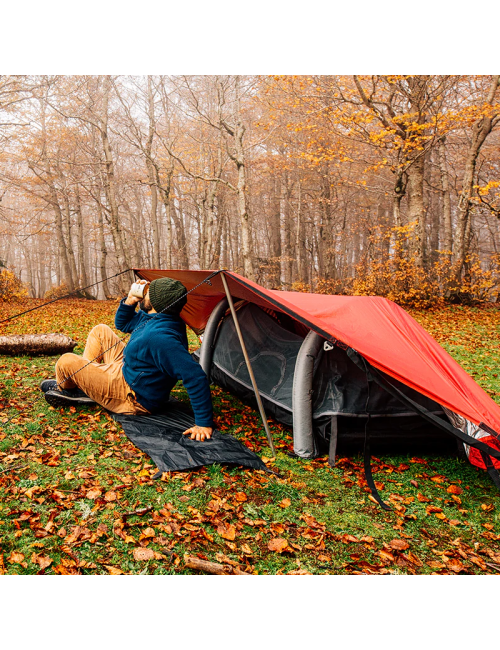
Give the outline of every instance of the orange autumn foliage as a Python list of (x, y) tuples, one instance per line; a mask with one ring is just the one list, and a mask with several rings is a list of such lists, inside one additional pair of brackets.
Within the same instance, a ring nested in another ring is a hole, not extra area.
[(500, 255), (491, 255), (487, 264), (481, 263), (477, 254), (469, 254), (466, 260), (466, 272), (458, 285), (454, 267), (447, 252), (440, 252), (438, 260), (426, 268), (418, 265), (414, 257), (409, 256), (413, 234), (412, 225), (408, 227), (394, 228), (384, 235), (378, 234), (371, 237), (371, 246), (375, 248), (385, 242), (390, 255), (370, 259), (367, 255), (356, 265), (354, 275), (345, 278), (331, 279), (319, 278), (314, 287), (300, 282), (294, 283), (292, 289), (298, 291), (314, 291), (315, 293), (360, 296), (382, 296), (406, 307), (425, 308), (444, 304), (451, 301), (469, 304), (479, 302), (496, 302), (500, 293)]
[(60, 285), (52, 288), (45, 292), (44, 299), (52, 300), (53, 299), (58, 298), (69, 293), (69, 288), (65, 282)]
[(7, 302), (16, 301), (23, 297), (27, 296), (28, 292), (27, 288), (21, 280), (11, 271), (7, 269), (2, 269), (0, 272), (0, 302)]

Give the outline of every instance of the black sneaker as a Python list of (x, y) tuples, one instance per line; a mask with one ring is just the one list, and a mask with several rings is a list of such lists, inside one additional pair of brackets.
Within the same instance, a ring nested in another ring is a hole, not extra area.
[(52, 390), (57, 388), (57, 380), (53, 379), (46, 379), (40, 384), (40, 388), (42, 392), (46, 393), (47, 391)]
[(44, 396), (46, 400), (50, 405), (55, 407), (64, 406), (71, 406), (95, 404), (95, 401), (84, 394), (80, 389), (66, 390), (59, 389), (57, 390), (48, 390)]
[[(45, 393), (49, 391), (58, 391), (63, 390), (58, 388), (57, 380), (53, 379), (48, 379), (43, 381), (40, 385), (40, 389)], [(85, 399), (89, 399), (85, 392), (77, 387), (64, 391), (74, 397)]]

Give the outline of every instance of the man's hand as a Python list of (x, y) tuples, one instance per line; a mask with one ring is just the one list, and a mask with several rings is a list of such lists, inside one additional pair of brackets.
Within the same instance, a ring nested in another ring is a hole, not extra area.
[(195, 439), (198, 441), (202, 441), (210, 439), (213, 431), (212, 427), (203, 427), (195, 425), (189, 429), (183, 432), (183, 435), (189, 435), (190, 433), (190, 438), (194, 440)]
[[(130, 306), (134, 306), (138, 304), (138, 303), (142, 301), (142, 298), (132, 295), (132, 287), (124, 303)], [(146, 284), (146, 280), (141, 280), (137, 283), (142, 284)]]

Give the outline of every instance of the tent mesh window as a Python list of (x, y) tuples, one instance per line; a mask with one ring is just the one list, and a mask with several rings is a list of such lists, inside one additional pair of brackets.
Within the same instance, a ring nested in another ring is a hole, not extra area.
[[(448, 437), (438, 429), (431, 426), (376, 384), (370, 383), (368, 401), (368, 386), (365, 373), (350, 360), (345, 350), (335, 347), (329, 351), (321, 350), (315, 361), (313, 384), (313, 424), (315, 432), (321, 439), (328, 440), (333, 416), (337, 416), (340, 439), (362, 440), (368, 410), (371, 418), (370, 431), (386, 442), (401, 441), (402, 434), (407, 442), (412, 440), (420, 442), (427, 438), (434, 440)], [(305, 336), (302, 326), (280, 312), (265, 311), (254, 304), (246, 303), (238, 307), (238, 318), (259, 390), (268, 414), (285, 425), (292, 426), (292, 390), (296, 359)], [(251, 382), (232, 317), (228, 313), (222, 321), (217, 332), (211, 371), (212, 381), (237, 396), (245, 403), (255, 406)], [(435, 402), (391, 378), (391, 382), (418, 403), (435, 413), (444, 416), (442, 408)]]

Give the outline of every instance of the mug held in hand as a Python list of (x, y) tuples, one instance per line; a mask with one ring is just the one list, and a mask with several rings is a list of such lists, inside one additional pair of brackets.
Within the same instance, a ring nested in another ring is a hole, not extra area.
[(130, 294), (135, 297), (143, 299), (146, 292), (150, 284), (144, 280), (140, 280), (140, 281), (133, 283), (131, 287)]

